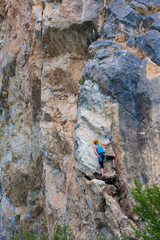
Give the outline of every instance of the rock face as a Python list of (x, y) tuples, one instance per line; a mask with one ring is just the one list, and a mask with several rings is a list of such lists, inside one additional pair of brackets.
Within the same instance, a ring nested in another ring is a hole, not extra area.
[[(69, 225), (72, 229), (76, 239), (95, 239), (104, 233), (109, 237), (118, 234), (131, 232), (130, 225), (138, 222), (131, 210), (133, 202), (130, 193), (135, 178), (144, 184), (148, 183), (159, 182), (160, 176), (159, 166), (160, 152), (159, 109), (160, 97), (159, 90), (160, 64), (159, 1), (128, 1), (118, 0), (114, 1), (92, 0), (87, 1), (63, 0), (23, 0), (19, 1), (3, 0), (0, 7), (0, 117), (0, 239), (8, 240), (17, 233), (29, 231), (41, 234), (47, 234), (50, 238), (54, 232), (57, 222)], [(105, 181), (101, 181), (99, 164), (93, 150), (93, 138), (105, 143), (112, 138), (113, 142), (107, 150), (107, 154), (116, 155), (118, 174), (113, 171), (111, 161), (105, 162)], [(151, 9), (147, 6), (154, 4)]]
[[(158, 80), (155, 76), (150, 79), (147, 74), (147, 70), (150, 64), (156, 67), (156, 65), (147, 58), (140, 60), (135, 55), (127, 50), (120, 49), (114, 42), (98, 40), (89, 47), (89, 53), (92, 52), (93, 57), (87, 63), (83, 72), (83, 77), (85, 80), (85, 84), (80, 90), (80, 94), (78, 110), (77, 125), (76, 130), (77, 162), (79, 162), (79, 170), (86, 173), (87, 171), (88, 162), (91, 161), (90, 165), (93, 165), (93, 172), (96, 172), (97, 166), (93, 161), (94, 156), (90, 146), (92, 139), (97, 138), (104, 142), (105, 140), (105, 133), (108, 137), (112, 136), (114, 140), (113, 149), (116, 155), (120, 171), (127, 183), (132, 185), (134, 177), (145, 184), (154, 181), (158, 181), (159, 175), (157, 162), (154, 160), (159, 158), (159, 151), (154, 152), (154, 159), (152, 159), (148, 146), (153, 150), (154, 146), (158, 147), (158, 142), (150, 137), (157, 134), (158, 130), (157, 126), (159, 115), (158, 105), (159, 99), (159, 91), (154, 90), (158, 88)], [(83, 153), (85, 148), (87, 149), (85, 156)], [(87, 174), (91, 174), (91, 167), (89, 167), (90, 172)], [(85, 161), (87, 157), (89, 160)], [(152, 172), (155, 173), (153, 177)], [(87, 94), (89, 91), (89, 97)], [(152, 166), (150, 164), (151, 160)]]

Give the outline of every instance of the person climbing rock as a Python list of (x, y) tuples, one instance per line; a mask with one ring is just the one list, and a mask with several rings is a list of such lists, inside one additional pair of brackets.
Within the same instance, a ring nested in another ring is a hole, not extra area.
[(98, 156), (98, 160), (100, 165), (102, 176), (101, 180), (104, 180), (104, 169), (103, 162), (104, 158), (108, 160), (113, 160), (113, 166), (112, 168), (115, 172), (116, 170), (116, 161), (115, 156), (113, 156), (105, 155), (103, 148), (103, 146), (108, 146), (112, 143), (111, 142), (107, 143), (98, 143), (98, 140), (96, 139), (94, 139), (93, 143), (95, 144), (94, 149), (94, 153)]

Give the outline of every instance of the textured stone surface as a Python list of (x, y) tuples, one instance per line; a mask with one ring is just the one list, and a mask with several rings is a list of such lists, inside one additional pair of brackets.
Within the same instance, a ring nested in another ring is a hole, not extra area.
[[(112, 136), (114, 140), (113, 149), (117, 157), (120, 172), (125, 173), (124, 179), (128, 184), (132, 182), (135, 177), (144, 183), (153, 180), (152, 172), (154, 167), (154, 182), (159, 179), (158, 166), (155, 160), (159, 158), (159, 153), (156, 149), (159, 143), (155, 141), (155, 150), (154, 157), (155, 165), (150, 166), (150, 161), (151, 155), (149, 154), (148, 145), (152, 146), (154, 140), (150, 142), (149, 138), (159, 131), (157, 124), (159, 117), (159, 112), (157, 103), (159, 102), (159, 93), (158, 89), (159, 83), (158, 79), (159, 73), (158, 66), (151, 61), (138, 59), (135, 55), (126, 50), (119, 50), (116, 46), (114, 51), (108, 47), (108, 54), (104, 59), (94, 58), (88, 61), (84, 68), (83, 75), (85, 82), (84, 86), (80, 90), (80, 96), (78, 106), (78, 120), (76, 130), (77, 159), (79, 170), (84, 171), (90, 175), (95, 169), (93, 160), (94, 156), (93, 151), (90, 146), (92, 139), (97, 138), (101, 141), (105, 141), (105, 135), (103, 129), (104, 127), (107, 137)], [(158, 73), (153, 74), (150, 79), (148, 70), (150, 64), (156, 68)], [(87, 167), (89, 160), (90, 162), (90, 173)], [(86, 148), (86, 153), (84, 156), (82, 153)], [(96, 53), (102, 50), (96, 51), (96, 47), (95, 48)], [(154, 123), (154, 131), (152, 127)], [(104, 44), (106, 49), (107, 44)], [(97, 43), (99, 47), (99, 41)]]
[(152, 29), (160, 31), (160, 19), (159, 21), (160, 17), (160, 13), (158, 12), (156, 13), (155, 13), (150, 16), (154, 22), (153, 23), (152, 25), (151, 23), (150, 29)]
[(140, 3), (136, 1), (132, 1), (130, 4), (131, 7), (136, 10), (138, 7), (144, 9), (145, 9), (145, 5)]
[[(82, 1), (77, 2), (75, 1), (40, 1), (33, 1), (21, 1), (21, 8), (18, 1), (10, 1), (6, 2), (5, 9), (2, 5), (2, 12), (4, 17), (1, 22), (1, 52), (2, 56), (1, 61), (0, 115), (1, 133), (0, 131), (1, 147), (1, 151), (0, 155), (1, 161), (2, 206), (3, 210), (0, 223), (2, 227), (0, 235), (5, 239), (10, 239), (11, 235), (16, 231), (33, 231), (39, 233), (47, 233), (52, 234), (58, 218), (60, 222), (65, 223), (69, 213), (66, 212), (66, 199), (69, 183), (72, 179), (73, 166), (73, 138), (76, 116), (77, 93), (81, 82), (81, 75), (87, 56), (87, 50), (90, 43), (95, 40), (103, 21), (101, 15), (104, 3), (102, 1), (97, 4), (93, 1), (86, 2)], [(75, 229), (74, 233), (78, 231)]]
[(124, 35), (124, 40), (129, 38), (130, 35), (136, 35), (141, 33), (143, 34), (146, 28), (144, 20), (145, 20), (145, 16), (142, 15), (137, 13), (132, 7), (132, 4), (131, 6), (127, 4), (125, 0), (116, 0), (118, 1), (111, 0), (109, 4), (107, 9), (107, 13), (108, 17), (102, 29), (101, 33), (101, 37), (105, 38), (110, 39), (116, 38), (117, 35), (122, 34)]
[[(95, 239), (104, 233), (109, 237), (118, 234), (131, 231), (130, 224), (138, 221), (131, 210), (133, 205), (130, 189), (135, 177), (143, 183), (159, 182), (159, 154), (160, 150), (159, 135), (159, 78), (160, 74), (159, 61), (159, 12), (154, 13), (150, 12), (145, 15), (140, 14), (133, 5), (133, 1), (73, 0), (22, 0), (20, 4), (18, 0), (5, 0), (0, 6), (0, 156), (0, 239), (10, 240), (16, 232), (31, 231), (40, 234), (52, 235), (58, 222), (62, 224), (69, 224), (77, 240), (84, 238)], [(116, 154), (118, 174), (112, 171), (112, 161), (105, 161), (105, 181), (100, 181), (101, 174), (97, 158), (93, 151), (93, 138), (97, 138), (103, 142), (113, 140), (112, 145), (104, 150), (109, 154)], [(134, 1), (135, 6), (142, 4), (147, 6), (151, 1)], [(158, 6), (160, 2), (156, 0), (152, 3)]]
[[(150, 30), (145, 34), (147, 35), (141, 35), (135, 38), (136, 40), (135, 45), (139, 51), (147, 53), (151, 58), (153, 61), (159, 65), (160, 65), (160, 51), (159, 53), (160, 45), (160, 35), (159, 31), (155, 30)], [(133, 46), (132, 43), (131, 46)]]
[(146, 5), (149, 5), (160, 6), (160, 4), (159, 0), (139, 0), (137, 1)]

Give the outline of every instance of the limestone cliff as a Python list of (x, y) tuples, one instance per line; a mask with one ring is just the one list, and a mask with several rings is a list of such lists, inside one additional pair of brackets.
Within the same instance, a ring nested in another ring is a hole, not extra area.
[[(133, 202), (130, 193), (130, 189), (134, 184), (134, 177), (145, 185), (160, 181), (160, 129), (159, 120), (160, 112), (159, 108), (160, 98), (160, 5), (159, 0), (139, 0), (135, 1), (115, 0), (108, 1), (104, 0), (3, 0), (0, 5), (0, 134), (0, 239), (9, 240), (15, 233), (28, 231), (52, 236), (57, 222), (69, 225), (72, 229), (76, 239), (97, 239), (97, 235), (104, 233), (109, 237), (113, 235), (131, 231), (130, 224), (137, 224), (137, 219), (131, 211)], [(100, 180), (100, 170), (97, 159), (93, 151), (93, 138), (105, 142), (112, 138), (113, 142), (106, 152), (116, 155), (118, 175), (112, 169), (110, 160), (105, 165), (105, 181)]]

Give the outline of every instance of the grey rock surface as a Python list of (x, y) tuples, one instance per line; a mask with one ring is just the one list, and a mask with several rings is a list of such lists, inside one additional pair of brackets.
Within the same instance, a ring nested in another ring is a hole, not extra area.
[(140, 3), (136, 1), (132, 1), (130, 4), (131, 7), (136, 10), (138, 7), (144, 9), (145, 9), (145, 5)]
[(147, 53), (147, 54), (151, 56), (152, 60), (159, 65), (160, 65), (160, 32), (156, 30), (149, 30), (146, 34), (146, 36), (142, 35), (136, 38), (136, 46), (139, 51), (143, 51)]
[(115, 36), (115, 20), (113, 16), (111, 15), (113, 14), (111, 14), (106, 21), (104, 26), (101, 32), (101, 36), (102, 38), (113, 39)]
[[(98, 50), (94, 58), (89, 60), (86, 65), (83, 72), (83, 77), (85, 80), (85, 84), (80, 90), (80, 96), (78, 106), (76, 134), (75, 140), (76, 144), (76, 157), (79, 170), (91, 176), (97, 167), (95, 164), (94, 156), (90, 146), (93, 139), (97, 138), (101, 141), (105, 141), (103, 134), (102, 128), (106, 128), (107, 138), (112, 135), (115, 142), (118, 131), (119, 135), (117, 141), (121, 147), (121, 154), (119, 151), (116, 156), (119, 163), (119, 168), (125, 168), (125, 176), (127, 183), (132, 182), (135, 177), (144, 183), (147, 183), (152, 177), (149, 173), (150, 164), (149, 163), (150, 156), (146, 157), (148, 142), (148, 134), (152, 135), (153, 111), (158, 107), (157, 103), (160, 99), (158, 92), (154, 90), (158, 83), (156, 78), (151, 82), (147, 81), (146, 71), (148, 63), (144, 60), (139, 59), (132, 53), (126, 50), (119, 50), (116, 44), (114, 51), (110, 48), (114, 46), (113, 44), (112, 46), (104, 49)], [(158, 115), (155, 115), (154, 123), (158, 121)], [(87, 149), (84, 157), (81, 153), (84, 151), (81, 149)], [(113, 143), (113, 151), (118, 151)], [(148, 39), (152, 40), (153, 35), (149, 35)], [(96, 52), (96, 41), (94, 44)], [(145, 165), (143, 160), (145, 156)], [(158, 151), (155, 155), (159, 155)]]
[(118, 33), (124, 34), (128, 40), (129, 36), (134, 34), (136, 35), (144, 31), (145, 28), (148, 28), (148, 26), (145, 26), (145, 16), (142, 15), (137, 13), (137, 11), (133, 9), (133, 2), (131, 5), (127, 4), (125, 0), (119, 0), (115, 1), (111, 1), (108, 6), (107, 11), (108, 18), (107, 18), (106, 22), (105, 22), (101, 32), (101, 37), (103, 37), (109, 39), (113, 39)]
[(160, 31), (160, 13), (158, 12), (154, 14), (153, 14), (150, 16), (154, 22), (154, 23), (151, 24), (150, 29), (152, 29)]
[(139, 2), (146, 5), (151, 5), (160, 6), (160, 4), (159, 0), (138, 0), (138, 2)]

